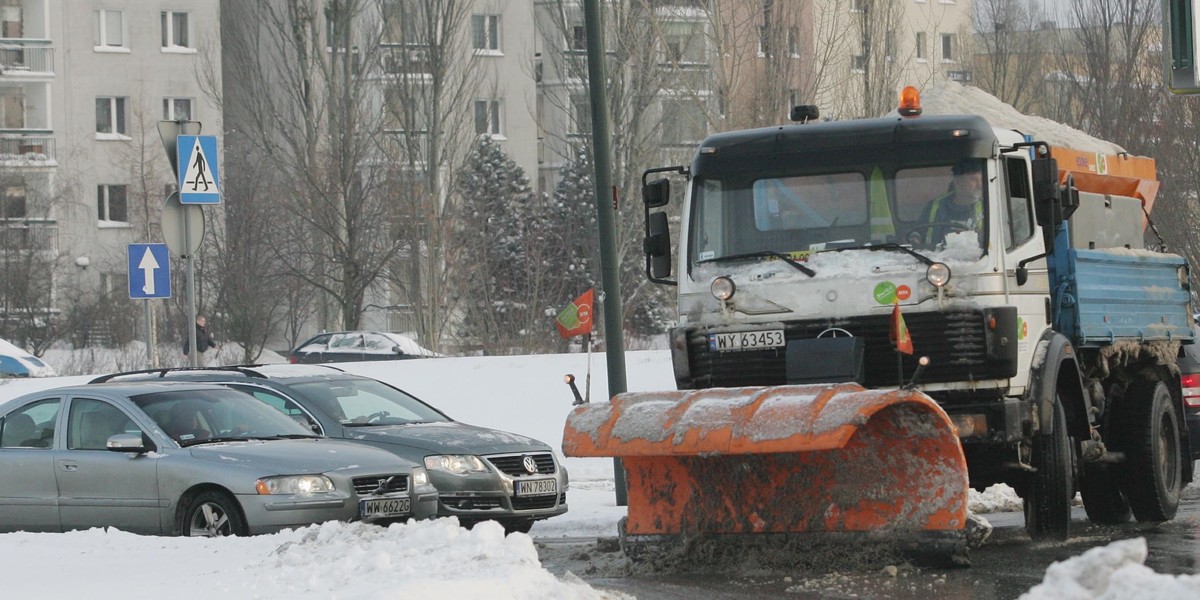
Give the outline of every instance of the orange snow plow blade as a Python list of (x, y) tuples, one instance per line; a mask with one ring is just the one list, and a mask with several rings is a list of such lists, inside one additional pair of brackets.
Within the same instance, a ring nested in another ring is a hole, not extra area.
[(968, 491), (967, 466), (957, 435), (946, 413), (923, 393), (905, 390), (869, 391), (855, 384), (712, 389), (621, 394), (610, 402), (579, 406), (568, 418), (564, 433), (563, 453), (573, 457), (620, 457), (626, 471), (628, 510), (623, 536), (699, 536), (713, 534), (743, 534), (827, 532), (896, 532), (901, 539), (911, 532), (940, 532), (952, 539), (965, 538)]

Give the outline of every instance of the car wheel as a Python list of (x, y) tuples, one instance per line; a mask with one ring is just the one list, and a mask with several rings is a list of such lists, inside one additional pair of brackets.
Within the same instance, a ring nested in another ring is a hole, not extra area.
[(1179, 416), (1173, 408), (1170, 392), (1162, 381), (1140, 378), (1130, 386), (1125, 399), (1116, 409), (1120, 412), (1115, 421), (1120, 424), (1120, 449), (1126, 453), (1127, 460), (1120, 474), (1120, 484), (1137, 520), (1141, 522), (1159, 522), (1172, 519), (1176, 515), (1182, 488), (1182, 465)]
[(225, 493), (209, 490), (181, 499), (183, 510), (180, 514), (177, 530), (180, 535), (195, 537), (223, 537), (232, 535), (243, 536), (248, 535), (248, 529), (237, 502)]
[(1071, 508), (1070, 503), (1074, 496), (1073, 481), (1072, 446), (1064, 410), (1057, 398), (1053, 408), (1053, 427), (1050, 435), (1035, 433), (1032, 449), (1032, 462), (1037, 471), (1032, 474), (1024, 501), (1026, 529), (1033, 540), (1066, 540), (1069, 536)]

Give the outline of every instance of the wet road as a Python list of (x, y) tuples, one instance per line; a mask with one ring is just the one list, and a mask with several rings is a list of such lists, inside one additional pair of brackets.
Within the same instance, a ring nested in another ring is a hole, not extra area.
[(987, 544), (971, 551), (972, 567), (963, 569), (919, 568), (885, 560), (854, 561), (850, 564), (833, 564), (823, 568), (773, 569), (742, 568), (732, 574), (630, 572), (619, 551), (613, 552), (592, 540), (577, 539), (538, 543), (544, 567), (560, 576), (569, 570), (596, 588), (624, 592), (643, 600), (670, 600), (786, 598), (814, 599), (878, 598), (892, 600), (924, 600), (930, 598), (965, 600), (1007, 600), (1016, 598), (1043, 579), (1046, 566), (1116, 540), (1145, 536), (1150, 550), (1146, 565), (1162, 574), (1193, 574), (1200, 571), (1200, 486), (1186, 488), (1177, 518), (1169, 523), (1098, 526), (1088, 522), (1081, 506), (1075, 509), (1071, 540), (1059, 543), (1032, 542), (1025, 533), (1021, 513), (1001, 513), (985, 515), (995, 529)]

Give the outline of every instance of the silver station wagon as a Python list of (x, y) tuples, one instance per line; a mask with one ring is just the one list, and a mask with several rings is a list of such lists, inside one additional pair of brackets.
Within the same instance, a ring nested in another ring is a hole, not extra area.
[(66, 387), (24, 395), (0, 406), (0, 532), (25, 531), (54, 532), (107, 526), (134, 533), (215, 536), (265, 533), (333, 520), (386, 522), (435, 516), (438, 496), (424, 467), (376, 448), (321, 438), (304, 426), (251, 397), (222, 386), (197, 383), (138, 382)]

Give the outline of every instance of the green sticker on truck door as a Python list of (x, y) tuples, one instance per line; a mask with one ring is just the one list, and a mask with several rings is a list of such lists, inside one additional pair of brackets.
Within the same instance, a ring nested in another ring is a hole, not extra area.
[(885, 305), (889, 305), (897, 303), (906, 303), (912, 296), (912, 287), (905, 284), (896, 284), (890, 281), (884, 281), (876, 285), (873, 292), (874, 299), (878, 304)]

